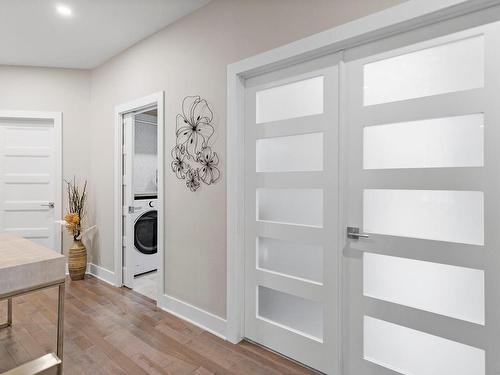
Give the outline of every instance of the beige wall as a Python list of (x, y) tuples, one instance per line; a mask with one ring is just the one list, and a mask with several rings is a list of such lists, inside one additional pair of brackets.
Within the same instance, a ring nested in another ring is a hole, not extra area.
[[(63, 112), (63, 175), (65, 179), (71, 178), (75, 175), (84, 178), (88, 178), (90, 161), (89, 145), (90, 95), (90, 72), (81, 70), (0, 66), (0, 109), (5, 110), (58, 111)], [(63, 249), (68, 249), (71, 239), (68, 235), (64, 235)]]
[[(226, 68), (228, 64), (396, 4), (400, 0), (214, 0), (209, 4), (110, 60), (92, 72), (90, 165), (91, 181), (95, 187), (96, 218), (100, 233), (94, 255), (94, 262), (108, 269), (113, 269), (113, 118), (114, 105), (161, 90), (166, 92), (166, 265), (166, 290), (168, 294), (222, 317), (226, 316), (226, 208), (225, 163)], [(175, 119), (183, 98), (188, 95), (201, 95), (211, 103), (215, 111), (217, 134), (215, 149), (220, 154), (223, 177), (221, 183), (211, 186), (204, 186), (196, 193), (189, 192), (182, 181), (177, 180), (170, 170), (170, 148), (174, 145)]]

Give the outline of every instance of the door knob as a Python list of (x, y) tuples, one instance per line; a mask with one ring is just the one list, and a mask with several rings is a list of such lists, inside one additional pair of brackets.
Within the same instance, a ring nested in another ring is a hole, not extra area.
[(347, 227), (347, 237), (351, 239), (369, 238), (370, 237), (369, 235), (365, 233), (361, 233), (359, 228), (357, 227)]
[(42, 207), (54, 208), (55, 207), (55, 203), (53, 202), (49, 202), (46, 204), (41, 204)]

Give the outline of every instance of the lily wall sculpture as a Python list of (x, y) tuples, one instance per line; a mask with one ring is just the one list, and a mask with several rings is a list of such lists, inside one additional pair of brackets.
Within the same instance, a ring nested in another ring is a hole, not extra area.
[(186, 186), (193, 192), (197, 191), (202, 184), (210, 185), (220, 180), (220, 172), (218, 168), (219, 160), (217, 153), (212, 150), (212, 138), (215, 132), (214, 126), (212, 125), (213, 117), (213, 113), (206, 100), (198, 96), (189, 96), (184, 98), (182, 105), (182, 113), (177, 115), (176, 122), (176, 144), (171, 153), (173, 160), (171, 164), (172, 171), (176, 174), (177, 178), (186, 181)]

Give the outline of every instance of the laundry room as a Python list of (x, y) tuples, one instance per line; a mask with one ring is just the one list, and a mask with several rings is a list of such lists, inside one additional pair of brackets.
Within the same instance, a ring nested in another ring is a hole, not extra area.
[[(129, 154), (133, 162), (129, 164), (132, 169), (132, 177), (133, 205), (128, 210), (132, 217), (133, 227), (133, 248), (130, 240), (130, 254), (126, 255), (125, 259), (131, 259), (133, 266), (129, 277), (132, 281), (130, 287), (135, 291), (156, 301), (157, 287), (156, 275), (158, 268), (158, 227), (157, 213), (158, 191), (158, 137), (157, 108), (148, 108), (131, 114), (132, 118), (133, 131), (126, 132), (125, 137), (132, 136), (130, 140), (133, 145), (134, 152)], [(125, 162), (125, 175), (129, 172)], [(125, 245), (125, 251), (129, 250)]]

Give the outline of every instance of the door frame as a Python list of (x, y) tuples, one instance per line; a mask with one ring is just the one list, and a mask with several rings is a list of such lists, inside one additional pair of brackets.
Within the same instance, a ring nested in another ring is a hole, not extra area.
[[(440, 22), (451, 21), (444, 27), (454, 31), (498, 20), (500, 9), (499, 0), (440, 0), (432, 1), (410, 0), (404, 3), (294, 42), (229, 65), (227, 69), (227, 152), (226, 171), (227, 185), (227, 308), (226, 313), (227, 317), (226, 338), (233, 343), (238, 343), (245, 338), (244, 321), (244, 292), (245, 288), (244, 265), (244, 250), (245, 246), (244, 231), (245, 208), (244, 203), (245, 160), (244, 149), (244, 102), (245, 80), (251, 77), (351, 48)], [(339, 127), (341, 134), (343, 125), (343, 96), (341, 91), (340, 101), (340, 122)], [(470, 15), (466, 22), (453, 25), (453, 20)], [(344, 232), (344, 219), (341, 209), (339, 234)], [(341, 168), (339, 184), (341, 199), (344, 180)], [(341, 90), (344, 84), (341, 61), (340, 66), (341, 71), (340, 84)], [(343, 236), (339, 236), (339, 246), (343, 246), (344, 240)], [(340, 303), (342, 303), (342, 288), (339, 284)], [(339, 144), (340, 158), (342, 160), (342, 144)], [(342, 268), (338, 277), (342, 280)], [(495, 12), (490, 11), (495, 7)]]
[(123, 238), (122, 215), (122, 148), (123, 126), (122, 120), (124, 114), (152, 106), (157, 106), (158, 115), (157, 119), (158, 133), (158, 203), (158, 256), (157, 299), (156, 301), (157, 305), (165, 293), (165, 276), (164, 272), (165, 248), (165, 200), (164, 169), (165, 165), (164, 156), (164, 129), (165, 125), (164, 116), (164, 105), (165, 95), (163, 90), (116, 106), (115, 111), (114, 166), (114, 208), (113, 212), (114, 226), (114, 274), (115, 280), (114, 284), (119, 287), (123, 285), (123, 253), (122, 246)]
[(63, 170), (63, 163), (62, 144), (63, 140), (62, 136), (63, 116), (62, 112), (52, 111), (32, 111), (10, 110), (0, 110), (0, 119), (5, 119), (9, 118), (16, 119), (47, 120), (52, 120), (54, 125), (54, 136), (56, 143), (54, 147), (55, 175), (55, 201), (56, 205), (54, 218), (56, 222), (53, 223), (54, 227), (55, 241), (56, 248), (62, 253), (62, 233), (61, 226), (55, 223), (62, 220), (63, 205), (62, 198)]

